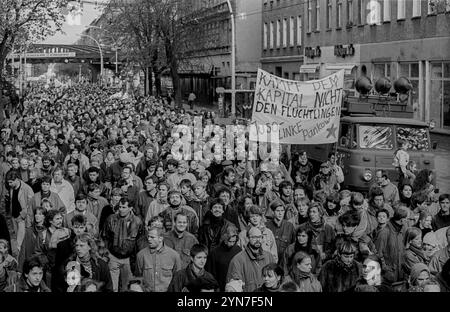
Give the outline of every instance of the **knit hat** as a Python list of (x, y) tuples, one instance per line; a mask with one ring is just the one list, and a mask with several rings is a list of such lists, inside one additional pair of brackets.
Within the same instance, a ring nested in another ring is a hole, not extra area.
[(412, 266), (410, 276), (410, 283), (413, 287), (414, 286), (416, 281), (420, 274), (424, 271), (427, 271), (429, 275), (430, 274), (430, 270), (427, 265), (426, 265), (423, 263), (417, 263)]

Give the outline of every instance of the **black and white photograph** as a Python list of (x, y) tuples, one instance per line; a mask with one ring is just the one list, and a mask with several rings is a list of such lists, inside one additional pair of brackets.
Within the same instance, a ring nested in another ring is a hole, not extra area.
[[(339, 292), (346, 298), (362, 298), (360, 293), (384, 293), (380, 297), (403, 293), (450, 293), (450, 0), (0, 0), (0, 293), (51, 293), (54, 297), (86, 292), (117, 293), (113, 299), (141, 296), (179, 311), (226, 310), (248, 307), (259, 311), (280, 310), (284, 300), (291, 306), (307, 301), (304, 293), (323, 293), (313, 301), (325, 301)], [(135, 293), (172, 293), (155, 296)], [(134, 310), (130, 300), (125, 309)]]

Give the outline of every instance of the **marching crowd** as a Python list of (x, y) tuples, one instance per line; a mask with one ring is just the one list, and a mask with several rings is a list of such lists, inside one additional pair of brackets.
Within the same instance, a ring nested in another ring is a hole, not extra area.
[[(440, 192), (433, 184), (433, 173), (427, 169), (415, 168), (408, 158), (407, 143), (393, 156), (393, 164), (399, 171), (400, 181), (390, 181), (385, 170), (377, 170), (372, 188), (365, 195), (341, 187), (345, 177), (334, 153), (316, 169), (303, 151), (292, 155), (284, 145), (279, 161), (202, 159), (198, 160), (177, 160), (171, 151), (177, 137), (172, 133), (175, 125), (191, 125), (195, 116), (202, 116), (204, 125), (215, 123), (212, 112), (194, 112), (171, 108), (166, 99), (151, 97), (121, 99), (112, 95), (118, 90), (91, 85), (80, 85), (67, 88), (32, 87), (18, 112), (10, 112), (1, 126), (0, 203), (0, 292), (196, 292), (205, 291), (254, 292), (428, 292), (450, 292), (450, 190)], [(214, 139), (212, 135), (203, 142)]]

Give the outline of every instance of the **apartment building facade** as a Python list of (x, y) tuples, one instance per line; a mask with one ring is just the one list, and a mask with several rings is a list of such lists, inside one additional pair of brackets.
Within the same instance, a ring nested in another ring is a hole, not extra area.
[(298, 0), (262, 0), (262, 48), (261, 63), (262, 69), (283, 78), (295, 80), (300, 80), (300, 67), (303, 63), (303, 26), (304, 22), (302, 1)]
[[(180, 70), (181, 85), (183, 96), (193, 91), (201, 102), (209, 104), (217, 101), (216, 87), (231, 88), (231, 61), (232, 31), (230, 11), (226, 0), (194, 1), (196, 5), (195, 9), (202, 10), (202, 17), (199, 21), (199, 25), (204, 28), (203, 42), (198, 44), (199, 49), (195, 51), (194, 55), (185, 61)], [(256, 81), (257, 70), (260, 66), (261, 48), (261, 38), (259, 34), (261, 30), (261, 14), (254, 14), (256, 9), (260, 8), (260, 0), (230, 0), (235, 19), (236, 67), (236, 89), (254, 89)]]
[(409, 78), (413, 85), (412, 99), (415, 112), (415, 119), (435, 122), (437, 132), (450, 133), (450, 0), (306, 0), (302, 1), (305, 13), (304, 62), (300, 70), (303, 79), (307, 80), (322, 77), (341, 69), (346, 71), (346, 87), (352, 89), (358, 76), (365, 75), (371, 79), (373, 84), (383, 76), (393, 81), (402, 76)]

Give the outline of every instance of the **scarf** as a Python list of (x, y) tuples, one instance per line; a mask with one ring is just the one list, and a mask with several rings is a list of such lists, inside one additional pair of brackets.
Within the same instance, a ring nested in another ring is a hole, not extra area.
[(425, 253), (422, 249), (418, 248), (417, 247), (410, 244), (408, 248), (417, 256), (421, 259), (423, 263), (428, 264), (429, 260), (428, 256)]
[(300, 270), (295, 266), (294, 265), (291, 271), (291, 278), (298, 284), (300, 284), (302, 280), (303, 280), (311, 278), (311, 273), (304, 272)]
[(309, 227), (313, 232), (316, 237), (319, 235), (323, 228), (324, 222), (322, 217), (319, 221), (314, 223), (311, 221), (308, 222)]
[(398, 224), (398, 223), (393, 220), (391, 220), (391, 223), (393, 227), (396, 232), (400, 232), (402, 230), (403, 226)]
[(114, 239), (113, 246), (116, 247), (122, 248), (122, 246), (124, 242), (128, 237), (128, 230), (127, 223), (130, 222), (131, 224), (132, 217), (133, 215), (131, 211), (128, 215), (129, 216), (122, 217), (118, 214), (118, 220), (117, 232), (115, 236), (114, 234)]
[(93, 274), (92, 265), (90, 261), (90, 257), (87, 258), (89, 259), (82, 259), (77, 256), (76, 261), (81, 264), (81, 265), (86, 272), (89, 276), (87, 277), (92, 278), (93, 276)]

